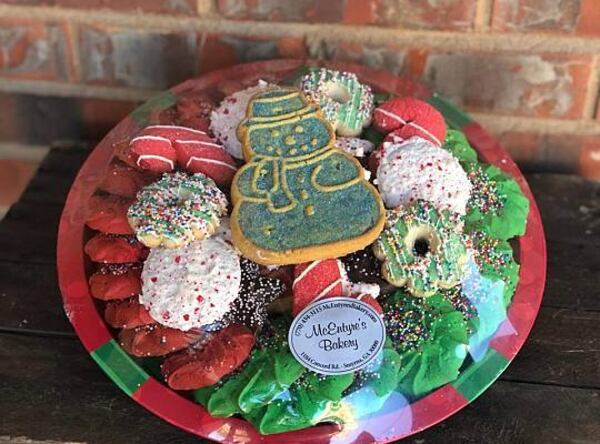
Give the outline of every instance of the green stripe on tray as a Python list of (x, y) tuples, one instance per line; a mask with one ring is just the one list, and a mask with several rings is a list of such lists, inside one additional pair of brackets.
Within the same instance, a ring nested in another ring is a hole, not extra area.
[(131, 396), (149, 377), (147, 373), (133, 361), (131, 357), (118, 345), (114, 339), (112, 339), (91, 353), (92, 357), (97, 363), (121, 389)]
[(143, 126), (147, 124), (153, 112), (161, 111), (174, 105), (177, 100), (177, 96), (170, 91), (165, 91), (164, 93), (154, 96), (137, 108), (131, 113), (131, 117), (138, 125)]
[(466, 370), (462, 372), (460, 376), (452, 385), (470, 402), (482, 393), (500, 374), (509, 364), (508, 360), (493, 349), (489, 349), (485, 356), (481, 361), (472, 363)]
[(434, 93), (427, 101), (437, 109), (443, 115), (449, 126), (455, 129), (460, 129), (472, 122), (473, 122), (469, 115), (461, 111), (453, 104), (449, 101)]

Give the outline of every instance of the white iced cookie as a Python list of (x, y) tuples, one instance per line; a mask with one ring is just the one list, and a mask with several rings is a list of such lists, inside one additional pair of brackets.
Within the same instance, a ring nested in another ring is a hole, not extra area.
[(257, 85), (236, 92), (226, 97), (215, 110), (211, 111), (211, 118), (210, 129), (217, 139), (234, 158), (243, 159), (242, 148), (236, 133), (238, 125), (245, 116), (248, 103), (252, 96), (265, 89), (270, 84), (260, 79)]
[(142, 291), (139, 297), (140, 302), (148, 309), (152, 318), (162, 325), (185, 331), (207, 325), (221, 320), (239, 294), (241, 278), (240, 260), (233, 247), (218, 237), (214, 237), (200, 241), (195, 241), (178, 249), (155, 248), (151, 250), (142, 270)]
[(363, 157), (374, 149), (374, 144), (368, 140), (352, 137), (337, 137), (334, 145), (347, 153), (352, 155), (356, 157)]
[(398, 143), (385, 142), (380, 153), (380, 160), (377, 172), (377, 181), (379, 190), (386, 207), (391, 208), (412, 203), (418, 199), (427, 201), (434, 205), (437, 210), (448, 210), (461, 215), (465, 214), (472, 187), (467, 175), (455, 157), (449, 152), (420, 137), (413, 137), (405, 141)]

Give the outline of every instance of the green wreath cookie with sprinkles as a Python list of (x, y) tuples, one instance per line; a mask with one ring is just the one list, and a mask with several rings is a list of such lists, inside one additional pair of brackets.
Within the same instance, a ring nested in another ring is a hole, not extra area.
[[(519, 283), (520, 267), (510, 241), (525, 232), (530, 203), (515, 180), (497, 167), (482, 162), (448, 110), (450, 105), (436, 97), (423, 101), (411, 96), (392, 94), (381, 84), (372, 91), (369, 79), (351, 72), (304, 66), (296, 72), (255, 74), (249, 79), (224, 81), (212, 92), (198, 91), (161, 113), (161, 121), (141, 129), (120, 144), (109, 175), (89, 203), (87, 222), (90, 234), (85, 250), (90, 259), (90, 292), (124, 350), (163, 383), (216, 418), (236, 417), (251, 424), (261, 436), (298, 430), (321, 424), (335, 424), (349, 443), (372, 439), (359, 427), (385, 409), (410, 406), (441, 387), (457, 386), (486, 356), (495, 355), (489, 343), (499, 332), (510, 331), (509, 306)], [(169, 171), (160, 176), (145, 164), (170, 156)], [(132, 161), (131, 140), (148, 150), (142, 163)], [(202, 173), (190, 174), (189, 161), (203, 164)], [(177, 115), (184, 107), (188, 118)]]
[(460, 218), (447, 211), (438, 211), (430, 204), (424, 201), (418, 201), (409, 206), (396, 208), (388, 211), (385, 229), (374, 244), (374, 254), (383, 261), (382, 273), (386, 280), (397, 287), (406, 287), (411, 294), (417, 297), (425, 297), (433, 295), (439, 288), (451, 288), (459, 283), (462, 273), (462, 267), (466, 258), (466, 248), (464, 236), (460, 234)]

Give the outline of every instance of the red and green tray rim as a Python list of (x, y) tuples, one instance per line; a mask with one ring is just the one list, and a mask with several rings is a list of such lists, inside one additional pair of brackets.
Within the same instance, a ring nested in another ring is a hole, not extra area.
[[(202, 407), (169, 388), (151, 376), (119, 346), (97, 309), (88, 287), (83, 249), (85, 203), (94, 192), (111, 160), (114, 142), (128, 138), (145, 124), (152, 113), (172, 106), (178, 96), (189, 91), (210, 88), (224, 81), (234, 82), (244, 79), (249, 82), (262, 78), (277, 80), (291, 74), (306, 63), (355, 72), (361, 80), (380, 90), (402, 95), (412, 95), (428, 101), (443, 114), (450, 126), (461, 130), (483, 160), (497, 166), (515, 178), (530, 202), (526, 233), (518, 239), (519, 247), (520, 279), (505, 321), (512, 329), (499, 329), (483, 359), (470, 365), (457, 380), (442, 387), (416, 402), (399, 410), (369, 419), (369, 434), (376, 442), (387, 442), (411, 435), (442, 421), (464, 407), (487, 389), (507, 367), (524, 343), (533, 325), (541, 303), (546, 278), (546, 247), (541, 217), (528, 184), (518, 168), (498, 142), (467, 114), (421, 85), (385, 72), (346, 62), (327, 62), (300, 60), (274, 60), (244, 64), (212, 72), (185, 82), (149, 100), (116, 126), (94, 149), (82, 166), (70, 190), (60, 221), (57, 245), (57, 263), (59, 282), (66, 313), (81, 341), (94, 360), (122, 390), (146, 408), (172, 424), (199, 436), (222, 442), (327, 442), (344, 431), (334, 425), (324, 425), (282, 434), (262, 436), (246, 421), (236, 418), (214, 418)], [(393, 427), (408, 414), (412, 417), (409, 429), (397, 430)]]

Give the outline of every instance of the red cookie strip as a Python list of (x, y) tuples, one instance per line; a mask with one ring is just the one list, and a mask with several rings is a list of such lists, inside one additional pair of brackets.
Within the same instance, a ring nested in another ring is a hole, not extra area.
[(328, 296), (342, 296), (344, 292), (343, 289), (343, 281), (345, 274), (341, 261), (334, 259), (326, 259), (328, 260), (316, 261), (299, 264), (294, 267), (294, 279), (292, 287), (293, 293), (293, 306), (292, 310), (294, 317), (312, 302)]
[(123, 329), (130, 329), (146, 325), (154, 324), (157, 322), (150, 316), (149, 312), (135, 297), (124, 301), (118, 301), (110, 302), (105, 306), (104, 318), (107, 323), (114, 328)]
[(157, 324), (149, 325), (121, 331), (119, 335), (119, 341), (122, 347), (130, 354), (138, 357), (157, 356), (163, 356), (170, 353), (181, 350), (200, 340), (205, 336), (205, 332), (187, 332), (162, 326)]
[(211, 340), (198, 350), (187, 350), (169, 357), (164, 362), (162, 366), (162, 372), (168, 385), (172, 388), (178, 390), (188, 390), (197, 389), (215, 384), (224, 376), (232, 372), (244, 363), (249, 355), (255, 342), (254, 334), (246, 327), (240, 324), (232, 324), (217, 332)]
[(440, 147), (445, 139), (446, 129), (445, 122), (443, 116), (434, 107), (423, 101), (410, 97), (404, 97), (388, 100), (374, 110), (373, 117), (373, 126), (382, 133), (387, 134), (386, 141), (395, 141), (395, 139), (404, 140), (414, 136), (418, 136), (430, 141)]
[(141, 172), (119, 161), (113, 161), (110, 165), (103, 180), (99, 186), (99, 189), (111, 194), (127, 198), (134, 198), (139, 190), (153, 181), (154, 178), (145, 175)]
[(127, 217), (127, 210), (133, 201), (118, 196), (110, 195), (96, 195), (89, 198), (86, 221), (86, 225), (95, 230), (110, 234), (135, 234), (129, 223)]
[(147, 255), (148, 249), (133, 236), (120, 236), (101, 234), (97, 234), (88, 241), (84, 247), (84, 251), (90, 258), (94, 262), (114, 264), (118, 264), (138, 262), (144, 259)]
[(89, 278), (89, 284), (91, 293), (94, 298), (106, 301), (125, 299), (139, 294), (141, 290), (141, 268), (137, 267), (132, 267), (126, 264), (120, 265), (111, 265), (103, 267)]
[(137, 159), (135, 163), (142, 168), (155, 172), (172, 171), (177, 163), (186, 171), (193, 173), (201, 172), (211, 178), (219, 185), (230, 185), (237, 168), (236, 163), (220, 144), (216, 143), (206, 132), (181, 126), (159, 125), (155, 125), (144, 128), (130, 143), (130, 150)]
[(358, 299), (373, 307), (379, 314), (383, 314), (383, 309), (374, 297), (367, 293), (349, 292), (350, 282), (347, 281), (347, 276), (342, 261), (335, 259), (327, 259), (329, 260), (317, 261), (296, 265), (294, 269), (293, 298), (293, 305), (292, 312), (294, 316), (315, 301), (325, 298), (339, 296), (344, 296)]

